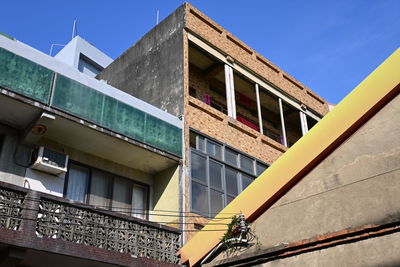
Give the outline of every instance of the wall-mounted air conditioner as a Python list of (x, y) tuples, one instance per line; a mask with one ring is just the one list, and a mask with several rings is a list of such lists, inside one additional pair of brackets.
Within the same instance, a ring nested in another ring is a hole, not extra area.
[(59, 174), (67, 172), (68, 155), (63, 154), (49, 149), (44, 147), (40, 147), (34, 151), (32, 155), (32, 159), (30, 168), (37, 170), (55, 175), (59, 175)]

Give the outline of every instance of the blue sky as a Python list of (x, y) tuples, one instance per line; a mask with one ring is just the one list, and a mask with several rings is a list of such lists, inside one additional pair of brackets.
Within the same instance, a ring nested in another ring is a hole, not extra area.
[[(265, 0), (252, 1), (224, 0), (194, 0), (190, 3), (277, 65), (332, 103), (337, 103), (344, 97), (372, 71), (400, 46), (400, 0), (338, 0), (332, 1), (314, 0), (283, 0), (279, 1)], [(158, 9), (162, 20), (185, 1), (171, 0), (143, 1), (127, 0), (104, 1), (100, 0), (37, 1), (2, 0), (2, 18), (0, 24), (1, 31), (48, 54), (52, 43), (67, 43), (71, 38), (73, 20), (78, 19), (78, 34), (114, 59), (138, 40), (156, 24), (156, 15)]]

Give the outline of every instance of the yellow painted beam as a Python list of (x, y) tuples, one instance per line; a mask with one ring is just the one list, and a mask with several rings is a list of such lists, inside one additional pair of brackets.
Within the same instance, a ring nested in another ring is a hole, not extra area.
[(236, 198), (227, 206), (207, 225), (182, 247), (179, 253), (181, 257), (182, 263), (187, 263), (191, 266), (196, 264), (219, 243), (225, 231), (214, 231), (220, 229), (227, 229), (225, 227), (211, 223), (228, 224), (231, 219), (218, 219), (227, 217), (223, 214), (229, 214), (242, 212), (248, 220), (253, 221), (274, 203), (331, 152), (388, 102), (399, 93), (400, 85), (400, 49), (398, 49), (387, 59), (359, 85), (316, 125), (304, 136), (275, 162)]

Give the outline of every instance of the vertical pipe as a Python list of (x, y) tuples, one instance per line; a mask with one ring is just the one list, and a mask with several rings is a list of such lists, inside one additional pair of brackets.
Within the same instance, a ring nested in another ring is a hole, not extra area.
[(279, 99), (279, 107), (281, 123), (282, 132), (283, 140), (283, 145), (287, 147), (288, 146), (287, 143), (286, 134), (284, 118), (282, 103), (282, 99), (280, 97)]
[[(186, 219), (184, 215), (186, 214), (186, 206), (185, 208), (186, 200), (186, 176), (187, 169), (185, 163), (186, 165), (186, 154), (185, 133), (185, 116), (181, 114), (182, 124), (182, 163), (179, 167), (178, 165), (179, 171), (179, 181), (180, 189), (179, 187), (180, 199), (180, 205), (179, 211), (181, 212), (180, 215), (182, 215), (180, 218), (182, 232), (181, 239), (181, 245), (183, 245), (186, 241)], [(190, 153), (190, 150), (188, 150), (188, 153)], [(189, 134), (190, 136), (190, 132), (189, 130)], [(189, 157), (190, 159), (190, 154)]]
[(260, 99), (259, 90), (259, 86), (256, 82), (255, 87), (256, 95), (257, 105), (258, 117), (259, 121), (259, 125), (260, 133), (263, 134), (263, 128), (262, 117), (261, 108)]

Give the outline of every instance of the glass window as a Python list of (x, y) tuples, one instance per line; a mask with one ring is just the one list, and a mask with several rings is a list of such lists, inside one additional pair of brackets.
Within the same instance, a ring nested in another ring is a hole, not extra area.
[(206, 175), (206, 157), (202, 156), (192, 152), (191, 155), (191, 177), (199, 180), (205, 183), (207, 182)]
[(235, 197), (227, 196), (227, 204), (229, 204), (234, 198)]
[(243, 190), (255, 180), (250, 176), (243, 174), (242, 175), (242, 190)]
[(228, 194), (235, 195), (235, 197), (238, 193), (238, 189), (237, 182), (238, 171), (228, 167), (226, 167), (225, 170), (225, 176), (226, 190)]
[(197, 149), (203, 152), (205, 151), (205, 138), (201, 136), (197, 135)]
[(133, 186), (132, 195), (132, 216), (138, 217), (144, 219), (146, 214), (146, 208), (147, 210), (146, 203), (146, 188), (142, 186), (136, 185)]
[(84, 167), (73, 164), (71, 164), (68, 176), (68, 183), (66, 193), (66, 197), (71, 200), (79, 202), (84, 202), (85, 200), (86, 191), (88, 180), (89, 173), (89, 169)]
[(211, 214), (212, 216), (215, 215), (222, 210), (224, 206), (223, 199), (224, 197), (222, 193), (214, 190), (210, 190), (210, 203), (211, 201), (212, 205), (210, 205), (211, 210)]
[(221, 146), (209, 140), (207, 140), (206, 145), (206, 153), (219, 159), (221, 159)]
[(256, 166), (256, 172), (257, 176), (261, 175), (268, 167), (268, 166), (264, 164), (257, 161)]
[(129, 180), (125, 179), (114, 179), (113, 189), (112, 202), (112, 211), (116, 211), (121, 213), (130, 214), (132, 199), (132, 184)]
[(215, 161), (211, 160), (209, 162), (209, 173), (210, 183), (211, 187), (222, 190), (222, 167), (223, 165)]
[(225, 160), (226, 162), (231, 164), (235, 166), (237, 166), (237, 161), (238, 153), (235, 151), (231, 149), (227, 148), (225, 148)]
[(108, 174), (97, 170), (93, 170), (92, 174), (92, 178), (91, 182), (89, 200), (89, 204), (94, 205), (99, 207), (108, 208), (109, 206), (108, 195), (109, 197), (110, 178)]
[(246, 156), (242, 155), (240, 155), (240, 165), (241, 169), (245, 170), (251, 173), (254, 173), (254, 160)]
[(190, 147), (197, 149), (196, 148), (196, 135), (195, 133), (191, 131), (190, 134), (190, 139), (189, 137), (190, 141), (189, 139), (190, 143)]
[(192, 206), (194, 210), (199, 211), (199, 212), (204, 214), (208, 214), (208, 200), (207, 187), (202, 185), (195, 182), (192, 182), (192, 193), (191, 191), (192, 199)]
[[(117, 212), (142, 218), (146, 218), (147, 214), (146, 211), (147, 207), (148, 189), (146, 186), (137, 184), (132, 180), (114, 175), (94, 168), (86, 167), (74, 164), (70, 164), (65, 192), (65, 197), (74, 201), (85, 202), (92, 205), (109, 209)], [(89, 184), (90, 188), (86, 185)]]
[[(196, 140), (196, 147), (191, 146), (191, 155), (190, 159), (191, 173), (191, 206), (194, 212), (199, 212), (202, 214), (208, 214), (208, 216), (213, 216), (221, 210), (237, 195), (254, 181), (256, 174), (260, 173), (266, 169), (267, 165), (238, 151), (226, 146), (196, 132), (190, 131), (190, 140)], [(224, 151), (224, 157), (222, 157), (222, 151)]]

